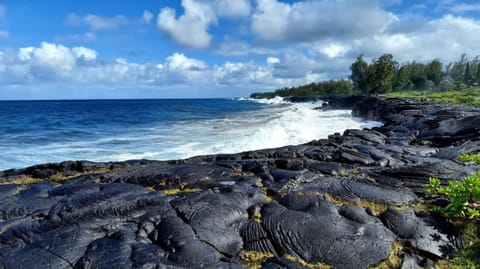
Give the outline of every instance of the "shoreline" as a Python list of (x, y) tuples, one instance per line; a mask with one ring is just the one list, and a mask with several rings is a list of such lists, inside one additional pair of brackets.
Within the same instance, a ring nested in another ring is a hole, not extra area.
[(450, 179), (459, 179), (472, 174), (479, 168), (475, 165), (460, 163), (457, 155), (476, 152), (480, 145), (480, 109), (453, 105), (442, 105), (410, 100), (363, 97), (329, 98), (330, 109), (351, 108), (353, 116), (384, 122), (384, 126), (361, 130), (350, 130), (301, 145), (229, 154), (198, 156), (183, 160), (161, 161), (135, 160), (123, 162), (98, 163), (77, 161), (39, 165), (0, 172), (0, 195), (5, 202), (1, 205), (0, 236), (2, 240), (0, 265), (6, 268), (26, 267), (41, 268), (49, 265), (55, 268), (94, 267), (105, 268), (115, 262), (130, 267), (151, 268), (156, 266), (174, 268), (193, 266), (240, 268), (264, 265), (288, 267), (329, 265), (338, 268), (365, 267), (396, 262), (401, 266), (431, 266), (462, 247), (460, 228), (424, 208), (439, 201), (425, 195), (421, 186), (428, 183), (428, 177), (437, 177), (444, 183)]

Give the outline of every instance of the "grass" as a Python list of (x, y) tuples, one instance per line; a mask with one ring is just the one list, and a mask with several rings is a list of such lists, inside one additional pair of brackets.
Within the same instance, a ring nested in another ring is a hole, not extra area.
[(253, 214), (252, 218), (255, 222), (260, 223), (261, 223), (261, 221), (262, 217), (261, 212), (257, 212)]
[(463, 154), (459, 156), (458, 159), (463, 162), (473, 162), (477, 164), (480, 164), (480, 154)]
[[(269, 252), (246, 251), (242, 251), (239, 256), (242, 263), (251, 269), (261, 269), (264, 262), (274, 257), (274, 254)], [(284, 258), (290, 261), (300, 264), (304, 267), (312, 269), (329, 269), (333, 267), (322, 263), (309, 263), (302, 259), (287, 253), (288, 254), (284, 254)]]
[(247, 266), (248, 268), (253, 269), (261, 269), (262, 267), (262, 263), (269, 259), (274, 257), (273, 253), (266, 252), (246, 251), (242, 251), (242, 252), (239, 257), (243, 264)]
[(399, 268), (401, 267), (403, 260), (400, 256), (401, 253), (404, 248), (403, 244), (399, 241), (397, 240), (392, 243), (390, 254), (387, 259), (379, 264), (368, 267), (370, 269), (382, 269)]
[(456, 104), (462, 104), (476, 106), (480, 106), (480, 100), (476, 100), (480, 97), (480, 88), (472, 88), (459, 91), (444, 91), (440, 92), (432, 91), (415, 91), (395, 92), (389, 93), (384, 96), (391, 98), (401, 98), (420, 99), (428, 101), (439, 102), (446, 102)]
[(331, 269), (332, 267), (328, 265), (321, 263), (309, 263), (304, 260), (300, 258), (294, 257), (294, 256), (289, 254), (285, 254), (284, 257), (285, 258), (290, 261), (298, 263), (307, 268), (314, 269)]
[(60, 172), (51, 175), (45, 178), (39, 178), (31, 176), (26, 174), (12, 177), (5, 178), (5, 180), (1, 182), (0, 181), (0, 185), (13, 184), (18, 185), (22, 185), (33, 184), (47, 181), (51, 181), (59, 183), (66, 181), (79, 176), (91, 174), (96, 174), (105, 173), (115, 171), (110, 169), (111, 168), (102, 167), (88, 170), (71, 175), (66, 175)]
[(176, 188), (174, 189), (164, 189), (163, 191), (165, 195), (175, 195), (181, 193), (189, 193), (200, 192), (203, 190), (199, 188)]
[(29, 176), (23, 175), (13, 178), (9, 178), (6, 180), (2, 182), (0, 182), (0, 185), (13, 184), (17, 185), (30, 184), (38, 183), (42, 181), (41, 179), (35, 178)]

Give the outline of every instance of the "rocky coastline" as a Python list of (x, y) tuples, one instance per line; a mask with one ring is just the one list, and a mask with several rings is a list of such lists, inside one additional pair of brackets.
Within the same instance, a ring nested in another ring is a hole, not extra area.
[(459, 154), (480, 152), (480, 108), (398, 99), (386, 99), (370, 97), (331, 97), (326, 109), (351, 108), (354, 116), (382, 121), (385, 125), (371, 129), (350, 130), (302, 145), (224, 155), (201, 156), (188, 159), (164, 162), (143, 160), (109, 163), (96, 163), (85, 161), (71, 161), (55, 164), (47, 164), (0, 172), (0, 268), (308, 268), (417, 268), (434, 266), (436, 262), (449, 256), (463, 245), (461, 230), (455, 224), (428, 210), (428, 205), (440, 205), (446, 201), (425, 195), (422, 186), (431, 177), (437, 177), (444, 183), (451, 179), (460, 179), (480, 170), (476, 165), (456, 160)]

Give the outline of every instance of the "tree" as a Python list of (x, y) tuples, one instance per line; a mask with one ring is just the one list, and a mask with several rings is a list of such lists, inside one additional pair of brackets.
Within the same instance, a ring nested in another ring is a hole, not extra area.
[(415, 90), (423, 90), (427, 81), (426, 70), (426, 65), (422, 63), (413, 62), (409, 64), (410, 72), (410, 80), (412, 81)]
[(352, 64), (350, 68), (351, 70), (351, 74), (350, 79), (352, 80), (355, 92), (363, 94), (368, 93), (367, 84), (367, 78), (369, 65), (367, 63), (363, 58), (363, 55), (359, 55), (356, 59), (356, 61)]
[(412, 90), (414, 85), (413, 84), (410, 79), (410, 70), (407, 65), (402, 65), (397, 73), (397, 75), (394, 84), (394, 91), (407, 91)]
[(385, 54), (376, 60), (374, 60), (368, 69), (367, 87), (369, 90), (368, 94), (376, 94), (390, 92), (393, 88), (393, 84), (397, 73), (398, 63), (393, 60), (393, 56), (390, 54)]
[(470, 63), (468, 61), (466, 64), (463, 82), (467, 85), (471, 85), (470, 67)]
[(434, 60), (432, 61), (426, 65), (425, 70), (425, 72), (426, 78), (434, 83), (436, 87), (438, 87), (441, 81), (442, 77), (442, 63), (438, 60)]
[(480, 64), (478, 64), (477, 67), (476, 77), (476, 81), (477, 85), (480, 85)]
[(449, 74), (455, 82), (456, 83), (460, 83), (464, 81), (465, 75), (465, 69), (467, 61), (467, 59), (466, 54), (462, 54), (461, 59), (457, 62), (453, 63), (450, 70), (448, 70), (449, 72)]

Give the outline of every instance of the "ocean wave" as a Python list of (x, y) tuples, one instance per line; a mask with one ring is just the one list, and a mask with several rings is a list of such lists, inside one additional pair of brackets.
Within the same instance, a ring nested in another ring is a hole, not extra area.
[[(159, 120), (148, 125), (142, 124), (126, 124), (124, 129), (118, 129), (117, 122), (110, 127), (99, 130), (93, 129), (88, 129), (88, 135), (69, 135), (67, 139), (48, 141), (37, 141), (29, 133), (28, 143), (19, 144), (15, 141), (10, 145), (5, 141), (0, 147), (4, 153), (0, 157), (0, 170), (23, 167), (39, 163), (56, 162), (67, 160), (119, 161), (131, 159), (149, 159), (160, 160), (181, 159), (199, 155), (227, 153), (234, 153), (253, 150), (301, 144), (317, 139), (325, 138), (331, 134), (349, 129), (369, 128), (382, 125), (378, 122), (366, 121), (352, 117), (350, 110), (329, 110), (325, 111), (317, 109), (324, 102), (290, 103), (279, 97), (273, 100), (248, 100), (264, 104), (258, 108), (232, 113), (225, 113), (220, 116), (201, 119), (193, 117), (189, 120), (167, 121)], [(194, 108), (190, 113), (195, 114)], [(78, 131), (79, 126), (75, 125)]]
[(273, 97), (275, 98), (265, 99), (246, 98), (240, 98), (237, 100), (242, 101), (250, 101), (262, 104), (273, 105), (289, 103), (291, 102), (286, 101), (283, 97), (277, 96)]

